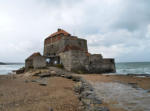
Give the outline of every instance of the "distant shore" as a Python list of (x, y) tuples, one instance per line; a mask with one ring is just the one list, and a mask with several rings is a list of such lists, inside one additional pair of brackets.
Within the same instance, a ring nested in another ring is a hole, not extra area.
[(0, 62), (0, 65), (14, 65), (23, 64), (25, 63), (6, 63)]
[(0, 62), (0, 65), (5, 65), (7, 63)]

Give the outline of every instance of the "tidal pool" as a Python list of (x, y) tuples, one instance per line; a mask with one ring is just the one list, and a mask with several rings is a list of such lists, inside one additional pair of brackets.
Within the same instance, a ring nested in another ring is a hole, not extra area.
[(104, 101), (104, 102), (109, 104), (110, 103), (112, 107), (119, 108), (129, 111), (150, 111), (150, 93), (142, 89), (136, 89), (129, 85), (124, 84), (115, 82), (110, 83), (96, 82), (95, 83), (91, 83), (95, 89), (95, 90), (97, 97)]

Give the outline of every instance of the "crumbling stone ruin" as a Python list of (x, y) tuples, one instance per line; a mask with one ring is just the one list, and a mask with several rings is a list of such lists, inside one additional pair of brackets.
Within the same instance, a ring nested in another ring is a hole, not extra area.
[(78, 36), (73, 36), (67, 32), (61, 29), (58, 29), (58, 31), (52, 34), (45, 39), (44, 44), (44, 52), (43, 56), (39, 53), (35, 53), (30, 56), (30, 57), (26, 59), (25, 64), (26, 71), (27, 70), (31, 68), (37, 69), (35, 68), (41, 68), (58, 64), (62, 65), (64, 68), (65, 69), (69, 71), (80, 72), (93, 73), (97, 73), (116, 72), (114, 59), (104, 59), (101, 54), (91, 54), (88, 52), (87, 41), (87, 40), (76, 37)]
[(38, 52), (36, 53), (34, 53), (29, 57), (25, 60), (25, 70), (27, 70), (31, 68), (37, 69), (38, 68), (44, 68), (46, 65), (46, 61), (44, 56), (40, 56), (42, 55)]

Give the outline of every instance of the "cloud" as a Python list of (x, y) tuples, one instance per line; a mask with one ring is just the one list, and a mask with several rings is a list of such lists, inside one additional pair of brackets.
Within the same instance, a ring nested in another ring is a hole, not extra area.
[(93, 53), (102, 53), (104, 57), (108, 57), (110, 58), (115, 57), (117, 61), (150, 61), (148, 56), (150, 53), (147, 49), (150, 48), (149, 42), (150, 42), (150, 11), (149, 5), (150, 1), (146, 0), (97, 0), (60, 0), (29, 0), (31, 1), (23, 0), (6, 0), (4, 1), (0, 0), (0, 61), (13, 62), (23, 62), (32, 52), (39, 51), (43, 54), (43, 42), (46, 37), (57, 30), (57, 28), (62, 28), (66, 30), (71, 33), (88, 40), (89, 51)]
[(147, 48), (150, 48), (149, 41), (150, 43), (150, 25), (148, 25), (146, 29), (148, 30), (144, 32), (142, 31), (137, 31), (131, 32), (128, 30), (122, 29), (114, 31), (111, 31), (106, 33), (93, 35), (88, 35), (87, 37), (90, 51), (93, 53), (101, 53), (105, 56), (103, 57), (108, 57), (108, 58), (112, 57), (116, 58), (117, 61), (149, 61), (148, 53), (150, 52), (150, 51), (147, 50)]
[(150, 5), (150, 1), (144, 0), (140, 1), (142, 0), (128, 0), (124, 2), (124, 7), (125, 7), (120, 14), (117, 21), (114, 23), (114, 27), (121, 29), (119, 28), (128, 29), (130, 31), (134, 31), (138, 29), (145, 28), (145, 24), (146, 25), (150, 23), (150, 11), (147, 10), (150, 10), (149, 3)]

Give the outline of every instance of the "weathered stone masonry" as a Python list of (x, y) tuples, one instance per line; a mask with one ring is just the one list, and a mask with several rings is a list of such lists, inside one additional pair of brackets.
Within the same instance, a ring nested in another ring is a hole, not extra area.
[[(62, 64), (66, 70), (70, 71), (74, 71), (78, 72), (79, 71), (83, 71), (89, 73), (98, 73), (111, 72), (115, 72), (115, 64), (114, 59), (103, 59), (102, 55), (100, 54), (91, 54), (88, 52), (87, 41), (87, 40), (79, 38), (75, 36), (73, 36), (67, 32), (59, 28), (57, 32), (52, 34), (45, 39), (44, 44), (44, 52), (43, 56), (37, 56), (41, 59), (34, 59), (38, 57), (33, 57), (33, 62), (32, 64), (32, 60), (26, 60), (26, 68), (31, 67), (38, 68), (42, 67), (46, 65), (47, 66), (57, 64)], [(46, 64), (45, 65), (45, 60), (48, 63)]]
[(25, 70), (28, 70), (32, 68), (37, 69), (38, 68), (42, 68), (46, 67), (46, 64), (45, 57), (41, 56), (41, 54), (39, 53), (33, 53), (32, 55), (25, 60)]

